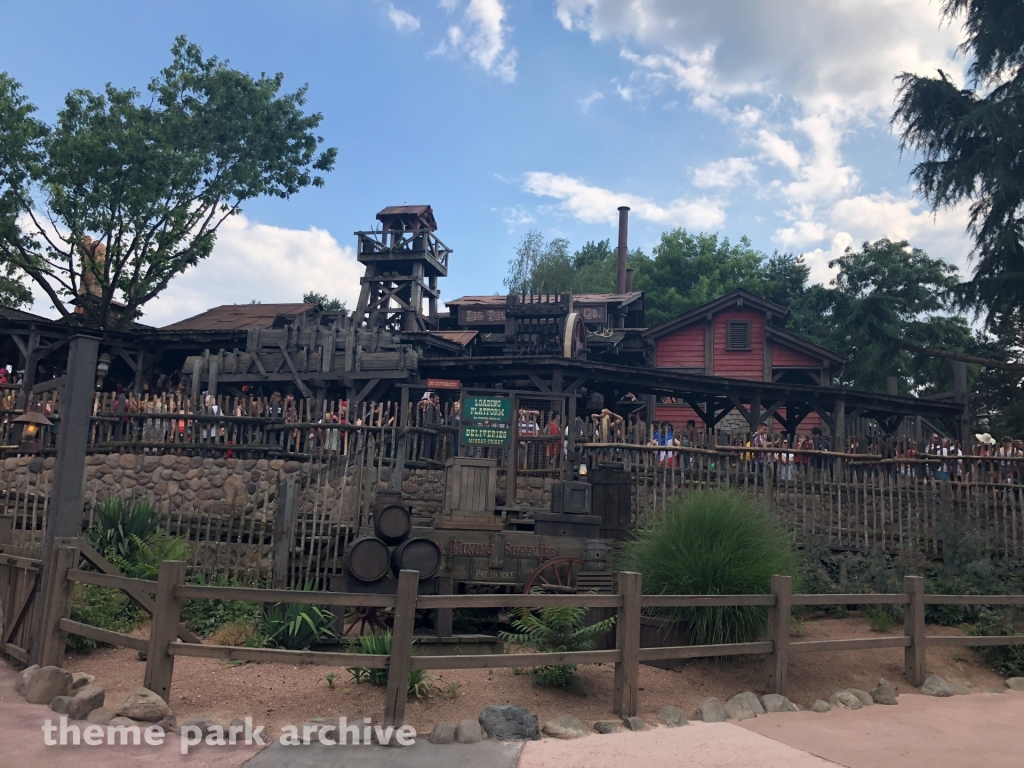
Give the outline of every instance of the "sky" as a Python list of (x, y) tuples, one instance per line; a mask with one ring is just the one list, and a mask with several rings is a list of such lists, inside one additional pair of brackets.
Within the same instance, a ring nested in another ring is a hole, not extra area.
[[(165, 325), (223, 303), (298, 301), (310, 289), (355, 304), (362, 267), (354, 260), (355, 231), (373, 228), (375, 214), (389, 204), (432, 204), (440, 238), (453, 250), (448, 277), (441, 281), (442, 300), (502, 291), (508, 262), (527, 230), (569, 239), (573, 246), (616, 236), (617, 206), (630, 205), (630, 245), (650, 252), (666, 229), (717, 232), (733, 241), (745, 235), (759, 251), (804, 253), (815, 282), (829, 282), (828, 262), (849, 246), (884, 237), (903, 239), (964, 268), (969, 250), (964, 209), (933, 213), (914, 194), (908, 178), (914, 157), (901, 155), (890, 123), (899, 72), (932, 74), (940, 67), (962, 83), (965, 60), (955, 52), (962, 30), (939, 19), (939, 0), (440, 0), (358, 0), (89, 2), (0, 0), (4, 32), (0, 68), (18, 80), (43, 119), (51, 123), (70, 89), (101, 90), (105, 83), (142, 89), (169, 61), (172, 41), (178, 33), (249, 73), (282, 72), (289, 91), (308, 83), (308, 109), (324, 115), (319, 134), (339, 151), (337, 165), (321, 189), (307, 188), (289, 200), (253, 199), (222, 228), (211, 257), (172, 281), (165, 293), (145, 307), (144, 324)], [(31, 311), (53, 315), (48, 299), (38, 298)]]

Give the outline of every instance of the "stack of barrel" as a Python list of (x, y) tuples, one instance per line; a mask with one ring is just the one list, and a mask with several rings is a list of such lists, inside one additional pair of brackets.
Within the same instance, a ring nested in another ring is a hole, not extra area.
[(354, 539), (345, 551), (342, 567), (350, 577), (360, 582), (370, 584), (380, 581), (390, 574), (396, 578), (401, 570), (417, 570), (421, 581), (435, 577), (440, 569), (442, 554), (440, 547), (430, 539), (411, 536), (412, 516), (409, 508), (401, 504), (401, 493), (380, 492), (372, 510), (374, 534)]

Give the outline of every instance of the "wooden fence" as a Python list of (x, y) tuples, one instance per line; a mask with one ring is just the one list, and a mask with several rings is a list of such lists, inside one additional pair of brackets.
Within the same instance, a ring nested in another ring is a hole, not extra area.
[[(640, 573), (619, 572), (616, 595), (546, 595), (538, 594), (418, 595), (418, 572), (405, 570), (400, 573), (396, 595), (365, 594), (193, 586), (185, 585), (185, 562), (163, 561), (156, 583), (78, 569), (79, 549), (67, 540), (56, 551), (53, 583), (44, 616), (40, 664), (60, 665), (67, 633), (148, 652), (143, 684), (169, 701), (175, 657), (186, 656), (231, 660), (389, 669), (383, 725), (400, 726), (404, 723), (408, 670), (516, 667), (568, 664), (614, 664), (613, 711), (624, 717), (636, 715), (639, 707), (639, 666), (644, 661), (741, 655), (764, 655), (766, 692), (786, 694), (790, 654), (904, 647), (906, 678), (911, 685), (920, 686), (926, 678), (926, 651), (929, 646), (1023, 645), (1024, 636), (926, 636), (924, 607), (929, 604), (960, 605), (1024, 605), (1024, 596), (925, 595), (923, 577), (906, 576), (902, 594), (791, 595), (791, 577), (774, 576), (769, 594), (707, 596), (691, 595), (643, 595)], [(248, 648), (178, 641), (183, 599), (210, 599), (395, 609), (391, 655)], [(616, 616), (616, 641), (614, 649), (552, 653), (516, 653), (457, 656), (413, 656), (413, 630), (416, 609), (534, 608), (557, 607), (613, 608)], [(696, 646), (640, 647), (641, 617), (646, 609), (720, 607), (725, 606), (760, 606), (768, 609), (768, 636), (760, 642)], [(905, 619), (903, 636), (819, 641), (790, 642), (790, 620), (793, 605), (903, 605)], [(70, 620), (71, 591), (75, 582), (90, 583), (154, 596), (149, 640), (138, 639)]]

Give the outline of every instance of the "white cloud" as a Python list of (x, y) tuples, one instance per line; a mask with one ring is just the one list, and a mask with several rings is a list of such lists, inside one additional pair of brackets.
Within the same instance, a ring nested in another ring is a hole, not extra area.
[[(507, 83), (515, 82), (516, 76), (517, 49), (508, 46), (506, 38), (512, 30), (506, 23), (506, 9), (500, 0), (471, 0), (462, 17), (462, 24), (449, 27), (445, 37), (432, 53), (453, 56), (463, 52), (487, 73), (495, 76)], [(442, 7), (449, 11), (454, 10), (454, 2), (450, 7), (442, 1)]]
[(604, 98), (604, 94), (599, 91), (595, 91), (588, 96), (579, 100), (582, 112), (587, 113), (589, 109), (595, 102)]
[(732, 157), (709, 163), (695, 170), (693, 184), (699, 188), (731, 188), (744, 181), (749, 181), (756, 170), (755, 164), (747, 158), (739, 157)]
[[(535, 217), (522, 206), (514, 206), (501, 209), (502, 220), (508, 227), (510, 233), (517, 228), (535, 222)], [(498, 209), (491, 209), (497, 212)]]
[(668, 226), (682, 226), (695, 229), (709, 229), (720, 225), (725, 219), (724, 209), (718, 201), (703, 197), (694, 200), (676, 199), (663, 207), (644, 197), (623, 193), (618, 193), (599, 187), (590, 185), (569, 176), (544, 172), (531, 172), (526, 174), (524, 189), (533, 194), (559, 200), (561, 209), (583, 222), (615, 224), (618, 218), (617, 207), (624, 205), (630, 206), (632, 215), (651, 222)]
[(448, 13), (452, 13), (456, 8), (458, 4), (458, 0), (439, 0), (439, 6)]
[(419, 19), (411, 14), (403, 10), (397, 9), (391, 4), (389, 4), (388, 16), (397, 31), (401, 33), (414, 31), (419, 28), (421, 23)]
[(144, 307), (143, 323), (160, 327), (194, 315), (214, 306), (233, 303), (249, 303), (253, 298), (263, 303), (299, 302), (305, 292), (314, 291), (345, 300), (349, 309), (354, 307), (358, 296), (363, 268), (356, 260), (353, 247), (340, 245), (328, 231), (313, 227), (307, 230), (288, 229), (254, 222), (242, 214), (231, 217), (220, 227), (215, 247), (210, 257), (171, 281), (164, 293)]
[(842, 256), (846, 248), (853, 243), (854, 239), (848, 232), (839, 232), (832, 239), (828, 248), (819, 248), (803, 253), (804, 260), (810, 269), (809, 279), (813, 283), (829, 284), (839, 270), (829, 267), (830, 261)]

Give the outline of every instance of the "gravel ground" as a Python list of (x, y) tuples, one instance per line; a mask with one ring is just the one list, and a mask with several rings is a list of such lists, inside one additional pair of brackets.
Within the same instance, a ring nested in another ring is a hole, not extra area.
[[(176, 660), (170, 705), (179, 719), (206, 714), (226, 723), (233, 718), (249, 716), (276, 733), (283, 724), (300, 724), (309, 718), (346, 716), (350, 721), (369, 716), (377, 723), (383, 712), (383, 689), (352, 683), (346, 670), (327, 667), (268, 664), (229, 665), (216, 660), (180, 657)], [(489, 704), (512, 703), (529, 708), (542, 722), (568, 712), (587, 723), (612, 718), (613, 667), (606, 665), (589, 665), (578, 670), (586, 692), (558, 691), (532, 685), (529, 674), (515, 674), (511, 669), (438, 671), (434, 681), (439, 688), (453, 681), (462, 685), (454, 701), (439, 693), (423, 700), (410, 700), (405, 720), (424, 735), (438, 722), (474, 718)], [(702, 700), (713, 695), (723, 700), (743, 690), (763, 691), (763, 658), (755, 657), (716, 662), (696, 660), (678, 670), (670, 671), (641, 666), (640, 716), (653, 725), (658, 711), (667, 704), (681, 706), (690, 716)], [(903, 681), (903, 649), (891, 649), (790, 655), (789, 698), (804, 707), (844, 686), (871, 690), (883, 676), (904, 693), (918, 693)], [(107, 701), (117, 703), (143, 680), (144, 664), (132, 650), (107, 648), (66, 659), (66, 669), (91, 673), (107, 691)], [(970, 686), (975, 692), (1002, 685), (1002, 679), (969, 649), (935, 648), (928, 652), (928, 671)], [(863, 618), (853, 613), (849, 618), (808, 621), (794, 641), (878, 636)], [(339, 674), (336, 690), (330, 690), (323, 677), (332, 671)], [(928, 626), (928, 634), (958, 634), (954, 628)]]

